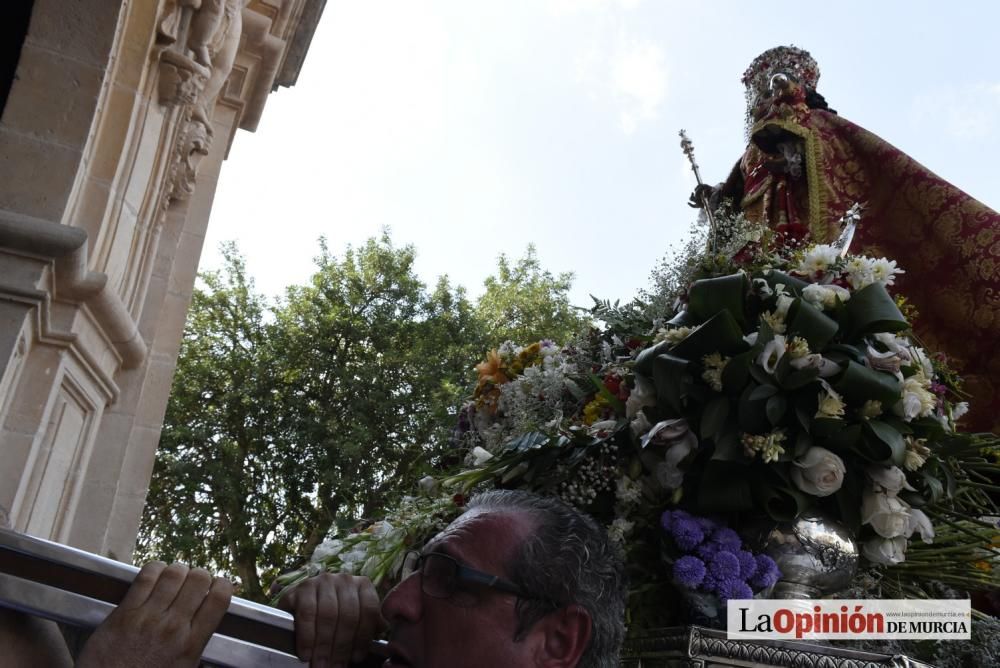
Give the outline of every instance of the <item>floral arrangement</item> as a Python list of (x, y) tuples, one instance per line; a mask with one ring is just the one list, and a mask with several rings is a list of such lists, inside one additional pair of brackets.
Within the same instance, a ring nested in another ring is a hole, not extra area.
[(387, 531), (369, 530), (322, 550), (316, 568), (347, 569), (390, 581), (407, 546), (424, 541), (459, 510), (454, 500), (482, 487), (518, 487), (560, 497), (602, 521), (625, 552), (630, 572), (629, 623), (649, 628), (679, 621), (665, 603), (680, 589), (722, 599), (765, 591), (779, 575), (770, 558), (754, 554), (738, 533), (754, 523), (787, 523), (807, 512), (820, 512), (846, 527), (860, 546), (864, 595), (879, 597), (925, 596), (939, 583), (965, 590), (996, 590), (1000, 583), (1000, 532), (994, 495), (1000, 488), (1000, 445), (994, 435), (960, 433), (957, 424), (967, 407), (945, 357), (925, 351), (910, 333), (906, 300), (891, 292), (902, 269), (889, 259), (850, 255), (833, 245), (798, 246), (737, 221), (726, 243), (675, 262), (684, 272), (670, 277), (675, 293), (657, 298), (674, 306), (665, 318), (652, 318), (642, 304), (597, 303), (593, 313), (607, 324), (561, 346), (546, 340), (523, 346), (505, 342), (478, 365), (475, 392), (461, 411), (454, 444), (465, 454), (462, 465), (425, 479)]
[(778, 580), (780, 573), (774, 560), (764, 554), (753, 554), (736, 531), (709, 518), (693, 516), (682, 510), (665, 510), (661, 516), (660, 523), (668, 538), (664, 561), (672, 564), (673, 581), (687, 592), (707, 594), (707, 597), (687, 596), (697, 616), (709, 620), (719, 617), (717, 602), (724, 604), (729, 599), (748, 599), (772, 587)]

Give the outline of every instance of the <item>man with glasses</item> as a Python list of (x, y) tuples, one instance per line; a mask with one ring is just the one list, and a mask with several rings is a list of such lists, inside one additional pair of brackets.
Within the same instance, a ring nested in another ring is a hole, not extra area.
[[(624, 634), (625, 585), (623, 564), (618, 550), (594, 521), (558, 500), (506, 489), (473, 496), (466, 511), (420, 550), (407, 555), (401, 581), (380, 604), (374, 587), (368, 578), (327, 573), (302, 582), (282, 597), (280, 606), (294, 613), (298, 656), (315, 668), (331, 668), (365, 660), (372, 637), (388, 626), (388, 654), (382, 668), (418, 667), (423, 668), (615, 668)], [(75, 665), (108, 668), (133, 666), (194, 667), (228, 605), (232, 584), (199, 569), (153, 562), (144, 566), (124, 601), (88, 641)], [(40, 665), (31, 653), (57, 643), (37, 634), (26, 640), (23, 656), (14, 651), (14, 665)], [(43, 664), (70, 665), (64, 649)]]
[(360, 659), (383, 621), (388, 624), (389, 653), (386, 668), (406, 666), (437, 667), (484, 667), (610, 668), (616, 666), (624, 631), (625, 584), (623, 566), (618, 550), (610, 544), (605, 532), (592, 520), (559, 501), (517, 491), (493, 491), (473, 497), (466, 512), (418, 551), (407, 555), (402, 582), (387, 595), (379, 608), (374, 588), (366, 578), (327, 574), (305, 581), (282, 598), (282, 606), (295, 614), (299, 657), (317, 667), (343, 665), (351, 658)]

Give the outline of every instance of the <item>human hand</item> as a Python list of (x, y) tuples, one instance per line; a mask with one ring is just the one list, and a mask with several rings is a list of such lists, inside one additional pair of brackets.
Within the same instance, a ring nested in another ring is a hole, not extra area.
[(122, 602), (97, 629), (84, 646), (76, 664), (78, 668), (109, 668), (141, 666), (148, 668), (197, 667), (204, 649), (228, 608), (232, 595), (233, 585), (225, 578), (213, 577), (207, 571), (177, 563), (168, 566), (162, 562), (150, 562), (143, 566)]
[(324, 573), (306, 580), (284, 593), (278, 603), (278, 607), (291, 612), (295, 618), (296, 648), (299, 659), (310, 662), (312, 668), (325, 668), (329, 666), (343, 666), (350, 662), (361, 662), (367, 657), (369, 645), (376, 632), (384, 628), (385, 623), (381, 616), (379, 600), (374, 586), (368, 578), (341, 574)]
[(705, 184), (699, 184), (692, 193), (689, 199), (688, 205), (693, 208), (704, 208), (706, 202), (710, 202), (715, 193), (718, 188)]

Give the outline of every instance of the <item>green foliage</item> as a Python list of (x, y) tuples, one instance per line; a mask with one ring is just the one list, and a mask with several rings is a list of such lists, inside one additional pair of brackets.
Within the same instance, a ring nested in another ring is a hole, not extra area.
[(484, 280), (485, 290), (476, 307), (476, 316), (482, 320), (484, 329), (484, 349), (508, 340), (523, 344), (544, 339), (567, 341), (591, 323), (590, 319), (568, 301), (573, 279), (573, 273), (562, 273), (555, 276), (541, 267), (534, 245), (529, 245), (524, 256), (512, 265), (505, 255), (499, 255), (497, 274)]
[(181, 560), (240, 578), (242, 596), (266, 601), (265, 585), (278, 573), (298, 565), (326, 536), (383, 515), (437, 461), (449, 457), (449, 440), (461, 399), (470, 392), (473, 365), (496, 337), (565, 338), (584, 322), (568, 304), (571, 275), (555, 277), (541, 269), (533, 248), (513, 267), (501, 255), (497, 275), (487, 280), (487, 291), (476, 306), (444, 277), (430, 290), (415, 276), (413, 247), (396, 248), (385, 234), (336, 257), (322, 241), (315, 272), (306, 284), (289, 288), (284, 298), (271, 305), (256, 291), (235, 245), (226, 246), (224, 270), (203, 274), (193, 296), (139, 537), (136, 559)]

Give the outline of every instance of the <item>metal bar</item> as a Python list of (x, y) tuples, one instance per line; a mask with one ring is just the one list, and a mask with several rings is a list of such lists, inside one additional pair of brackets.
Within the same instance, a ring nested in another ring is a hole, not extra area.
[[(0, 528), (0, 573), (9, 576), (5, 581), (19, 583), (17, 592), (32, 583), (46, 588), (30, 590), (42, 596), (30, 614), (72, 623), (45, 611), (45, 605), (55, 601), (74, 601), (66, 604), (85, 622), (78, 625), (95, 628), (122, 599), (139, 571), (137, 567), (67, 546)], [(256, 663), (248, 661), (236, 665), (304, 665), (296, 659), (293, 616), (281, 610), (235, 597), (212, 639), (220, 638), (240, 644), (223, 643), (223, 656), (235, 655), (235, 647), (246, 646), (269, 652), (258, 656), (285, 656), (295, 663)], [(373, 641), (369, 650), (374, 657), (387, 657), (386, 641)], [(88, 606), (101, 612), (96, 622), (79, 611), (78, 606)], [(59, 598), (53, 592), (59, 592), (73, 598)], [(0, 605), (4, 605), (4, 593), (0, 590)], [(241, 657), (250, 650), (241, 649)]]

